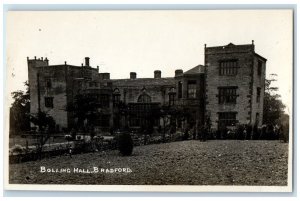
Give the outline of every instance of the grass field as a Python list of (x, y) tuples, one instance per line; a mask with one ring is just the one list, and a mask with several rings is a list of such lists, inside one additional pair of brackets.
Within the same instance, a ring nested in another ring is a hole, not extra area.
[[(184, 185), (182, 184), (194, 185), (287, 185), (288, 153), (288, 144), (275, 141), (246, 141), (216, 140), (207, 142), (193, 141), (184, 141), (135, 147), (132, 156), (126, 157), (120, 156), (117, 150), (91, 153), (69, 156), (64, 156), (17, 164), (11, 164), (9, 170), (9, 179), (10, 183), (39, 184), (123, 184), (154, 185), (158, 184), (165, 185)], [(120, 172), (108, 173), (104, 172), (84, 173), (79, 173), (78, 169), (93, 170), (94, 166), (99, 169), (122, 168), (130, 168), (131, 172)], [(51, 169), (70, 169), (70, 173), (64, 172), (60, 173), (40, 172), (41, 166)], [(74, 168), (78, 168), (74, 173)]]

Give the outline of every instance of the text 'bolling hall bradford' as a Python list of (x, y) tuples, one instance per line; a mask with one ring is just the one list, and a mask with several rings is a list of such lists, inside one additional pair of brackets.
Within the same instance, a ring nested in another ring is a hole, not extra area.
[(69, 130), (77, 127), (80, 116), (75, 110), (68, 110), (68, 105), (74, 105), (79, 96), (89, 98), (85, 100), (93, 100), (93, 106), (92, 110), (97, 112), (92, 117), (83, 121), (84, 126), (92, 125), (101, 131), (108, 131), (114, 129), (140, 129), (164, 127), (172, 127), (178, 130), (188, 127), (197, 128), (207, 125), (212, 129), (218, 129), (226, 127), (234, 127), (238, 124), (248, 124), (262, 126), (263, 111), (264, 86), (266, 67), (266, 59), (255, 52), (253, 41), (252, 44), (240, 45), (229, 44), (225, 46), (205, 47), (205, 58), (204, 65), (199, 65), (185, 72), (176, 69), (174, 77), (161, 77), (161, 70), (154, 70), (154, 78), (138, 78), (136, 72), (130, 72), (130, 79), (110, 79), (110, 73), (99, 73), (99, 67), (93, 69), (89, 64), (89, 58), (85, 57), (85, 64), (80, 66), (70, 65), (66, 63), (61, 65), (49, 65), (48, 59), (28, 59), (28, 71), (31, 103), (29, 111), (33, 114), (37, 114), (39, 110), (45, 112), (54, 118), (57, 130)]

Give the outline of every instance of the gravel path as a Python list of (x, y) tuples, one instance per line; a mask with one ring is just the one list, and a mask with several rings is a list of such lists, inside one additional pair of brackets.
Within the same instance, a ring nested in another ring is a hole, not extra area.
[[(10, 183), (14, 184), (18, 183), (31, 184), (122, 184), (173, 185), (274, 185), (278, 186), (287, 185), (288, 144), (275, 141), (246, 141), (217, 140), (208, 142), (192, 141), (186, 141), (135, 147), (133, 155), (129, 157), (121, 157), (115, 149), (114, 151), (90, 153), (78, 155), (57, 157), (40, 161), (28, 162), (20, 164), (11, 164), (9, 174)], [(40, 173), (41, 167), (57, 169), (60, 171), (66, 171), (69, 167), (70, 173), (65, 172), (51, 173), (50, 172)], [(99, 172), (89, 173), (79, 173), (80, 169), (94, 170), (94, 166), (98, 168)], [(112, 168), (130, 168), (123, 171), (125, 172), (105, 172)]]

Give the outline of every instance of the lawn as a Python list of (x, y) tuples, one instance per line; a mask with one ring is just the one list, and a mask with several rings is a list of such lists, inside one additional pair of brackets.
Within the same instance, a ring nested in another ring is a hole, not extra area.
[[(120, 156), (117, 150), (91, 153), (69, 156), (64, 156), (36, 161), (10, 165), (9, 176), (10, 183), (15, 184), (21, 183), (28, 184), (126, 184), (149, 185), (261, 185), (271, 185), (280, 186), (287, 185), (288, 153), (288, 144), (275, 141), (249, 141), (223, 140), (215, 140), (206, 142), (194, 141), (184, 141), (161, 144), (157, 144), (135, 147), (132, 156), (126, 157)], [(63, 172), (40, 172), (41, 166)], [(116, 172), (108, 169), (127, 168), (126, 171)], [(79, 171), (81, 169), (88, 170), (93, 173), (83, 173)], [(95, 166), (100, 172), (92, 172)], [(69, 169), (70, 173), (64, 171)]]

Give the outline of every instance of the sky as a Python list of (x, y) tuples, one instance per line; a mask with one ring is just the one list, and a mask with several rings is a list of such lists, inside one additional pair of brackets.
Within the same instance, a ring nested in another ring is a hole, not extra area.
[(253, 39), (256, 52), (267, 59), (266, 72), (268, 78), (270, 74), (277, 74), (277, 81), (274, 86), (278, 86), (282, 101), (287, 106), (286, 112), (291, 114), (292, 108), (293, 48), (293, 14), (291, 10), (201, 10), (179, 11), (122, 11), (9, 11), (7, 15), (6, 30), (6, 101), (11, 104), (10, 92), (25, 89), (24, 82), (28, 79), (27, 68), (27, 57), (32, 58), (48, 57), (50, 65), (63, 64), (66, 60), (68, 64), (80, 66), (84, 61), (84, 57), (90, 57), (90, 65), (94, 67), (99, 66), (101, 72), (109, 72), (112, 78), (129, 78), (129, 72), (136, 72), (138, 77), (153, 77), (154, 70), (161, 70), (163, 77), (173, 77), (176, 69), (188, 70), (196, 65), (204, 64), (204, 43), (208, 47), (226, 45), (230, 43), (237, 44), (250, 44)]

